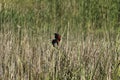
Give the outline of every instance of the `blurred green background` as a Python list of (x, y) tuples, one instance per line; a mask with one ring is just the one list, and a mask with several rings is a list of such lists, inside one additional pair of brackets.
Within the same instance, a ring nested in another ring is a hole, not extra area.
[(41, 33), (39, 32), (45, 33), (47, 33), (43, 35), (48, 35), (54, 32), (57, 32), (62, 33), (67, 31), (69, 27), (69, 31), (70, 33), (75, 35), (77, 33), (81, 32), (81, 31), (86, 33), (87, 32), (99, 33), (100, 31), (100, 34), (106, 30), (110, 30), (119, 32), (120, 22), (120, 1), (118, 0), (63, 0), (23, 0), (0, 0), (0, 25), (1, 23), (0, 31), (3, 31), (5, 23), (11, 25), (10, 29), (14, 29), (14, 31), (17, 31), (17, 25), (22, 26), (20, 27), (25, 28), (30, 31), (34, 33)]

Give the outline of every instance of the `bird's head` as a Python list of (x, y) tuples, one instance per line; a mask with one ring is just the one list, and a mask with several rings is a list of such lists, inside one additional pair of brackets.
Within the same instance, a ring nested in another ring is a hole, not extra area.
[(59, 42), (61, 40), (61, 36), (57, 33), (54, 33), (55, 37), (55, 40), (56, 38)]

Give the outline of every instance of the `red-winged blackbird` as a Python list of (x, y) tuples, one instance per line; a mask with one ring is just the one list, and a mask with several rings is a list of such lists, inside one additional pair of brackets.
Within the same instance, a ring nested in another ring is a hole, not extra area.
[(56, 43), (58, 46), (61, 39), (61, 37), (58, 33), (54, 33), (55, 37), (56, 38), (52, 40), (52, 44), (54, 48)]

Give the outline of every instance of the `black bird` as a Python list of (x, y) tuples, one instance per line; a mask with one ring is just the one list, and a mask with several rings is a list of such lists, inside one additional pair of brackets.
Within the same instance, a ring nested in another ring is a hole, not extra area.
[(58, 46), (61, 39), (61, 37), (58, 33), (54, 33), (55, 37), (52, 41), (52, 44), (54, 48), (57, 43), (57, 47)]

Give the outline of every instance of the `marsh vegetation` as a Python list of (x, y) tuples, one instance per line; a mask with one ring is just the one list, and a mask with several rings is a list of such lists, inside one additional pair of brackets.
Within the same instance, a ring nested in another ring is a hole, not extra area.
[[(4, 0), (0, 0), (0, 80), (119, 80), (120, 78), (120, 1), (118, 0), (60, 0)], [(59, 47), (55, 48), (53, 47), (51, 42), (54, 36), (55, 31), (61, 35), (62, 39), (60, 43)]]

